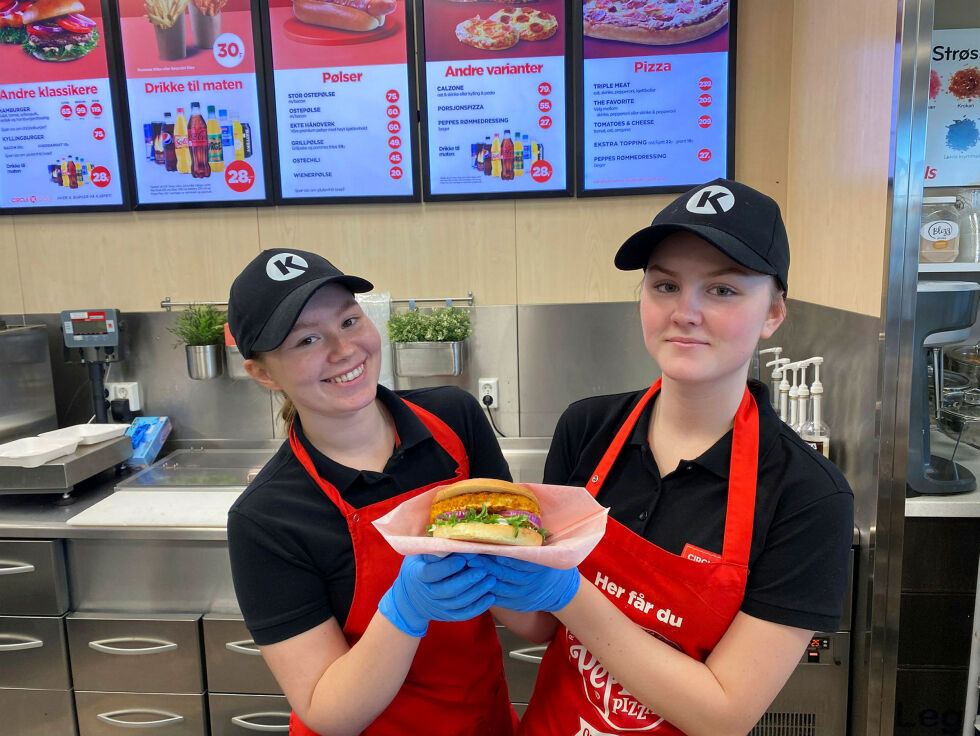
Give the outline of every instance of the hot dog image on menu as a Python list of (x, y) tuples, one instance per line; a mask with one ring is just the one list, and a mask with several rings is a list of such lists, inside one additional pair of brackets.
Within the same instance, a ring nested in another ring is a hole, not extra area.
[(579, 193), (667, 188), (682, 189), (729, 173), (729, 0), (701, 0), (697, 2), (668, 2), (664, 0), (585, 0), (583, 7), (583, 65), (581, 99), (583, 165), (579, 171)]
[(271, 37), (279, 172), (279, 197), (288, 200), (356, 199), (361, 198), (415, 199), (412, 144), (412, 110), (407, 24), (405, 0), (270, 0), (268, 26)]
[(116, 139), (116, 123), (105, 48), (102, 10), (98, 0), (0, 0), (0, 134), (5, 142), (0, 153), (0, 208), (111, 207), (122, 205), (124, 198)]
[(522, 193), (564, 192), (567, 186), (566, 137), (565, 40), (564, 3), (554, 0), (518, 4), (478, 2), (472, 4), (447, 0), (425, 0), (423, 9), (425, 53), (425, 128), (427, 135), (427, 197), (518, 196)]
[(248, 0), (119, 0), (120, 11), (138, 199), (139, 204), (158, 204), (247, 201), (266, 198), (258, 90), (256, 77), (251, 11)]

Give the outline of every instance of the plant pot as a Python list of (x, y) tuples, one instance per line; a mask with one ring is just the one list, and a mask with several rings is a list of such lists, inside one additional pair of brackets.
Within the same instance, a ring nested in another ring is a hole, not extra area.
[(221, 374), (222, 363), (223, 345), (206, 345), (204, 346), (185, 346), (188, 375), (191, 379), (198, 380), (215, 378)]
[(401, 377), (452, 376), (462, 375), (465, 340), (450, 342), (411, 342), (393, 343), (394, 353), (394, 373)]
[(164, 28), (154, 25), (159, 59), (164, 60), (174, 60), (186, 58), (186, 39), (184, 17), (182, 13), (171, 28)]
[(211, 50), (217, 37), (221, 34), (221, 13), (211, 16), (205, 14), (200, 11), (192, 0), (188, 5), (194, 45), (200, 49)]

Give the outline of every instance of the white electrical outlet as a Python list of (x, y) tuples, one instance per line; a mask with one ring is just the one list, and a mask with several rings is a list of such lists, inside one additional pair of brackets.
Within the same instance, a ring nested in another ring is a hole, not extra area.
[[(488, 408), (495, 409), (499, 407), (498, 378), (478, 378), (478, 398), (482, 404)], [(490, 402), (486, 403), (484, 398), (490, 396)]]
[(141, 410), (141, 394), (138, 382), (108, 382), (105, 385), (109, 400), (128, 399), (131, 412)]

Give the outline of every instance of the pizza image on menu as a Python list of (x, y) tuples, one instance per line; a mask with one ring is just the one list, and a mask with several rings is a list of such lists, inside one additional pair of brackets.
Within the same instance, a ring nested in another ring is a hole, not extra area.
[(729, 0), (586, 0), (583, 9), (584, 35), (594, 38), (650, 45), (671, 45), (685, 43), (707, 36), (727, 25), (729, 17)]
[(548, 39), (556, 33), (558, 26), (557, 18), (549, 13), (532, 9), (507, 7), (491, 15), (488, 19), (513, 26), (518, 32), (521, 40), (536, 41)]
[(0, 41), (11, 44), (20, 44), (26, 53), (41, 61), (56, 62), (68, 62), (81, 58), (97, 46), (99, 37), (95, 21), (82, 14), (86, 7), (78, 0), (5, 0), (0, 0)]
[(532, 41), (546, 40), (556, 33), (558, 26), (557, 18), (549, 13), (527, 8), (507, 7), (484, 19), (479, 15), (459, 23), (455, 30), (456, 37), (462, 43), (482, 50), (497, 51), (510, 49), (521, 40)]

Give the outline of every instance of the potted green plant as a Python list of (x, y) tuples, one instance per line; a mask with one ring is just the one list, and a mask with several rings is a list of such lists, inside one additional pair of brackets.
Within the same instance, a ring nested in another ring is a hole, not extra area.
[(212, 305), (200, 305), (192, 304), (185, 310), (178, 313), (173, 327), (167, 329), (177, 337), (177, 345), (183, 344), (185, 348), (188, 374), (193, 379), (197, 380), (214, 378), (221, 374), (224, 340), (224, 326), (227, 320), (227, 315)]
[(467, 310), (451, 307), (422, 311), (416, 309), (392, 314), (388, 322), (388, 334), (393, 346), (394, 372), (401, 377), (422, 376), (456, 376), (462, 373), (465, 341), (472, 333), (470, 315)]

